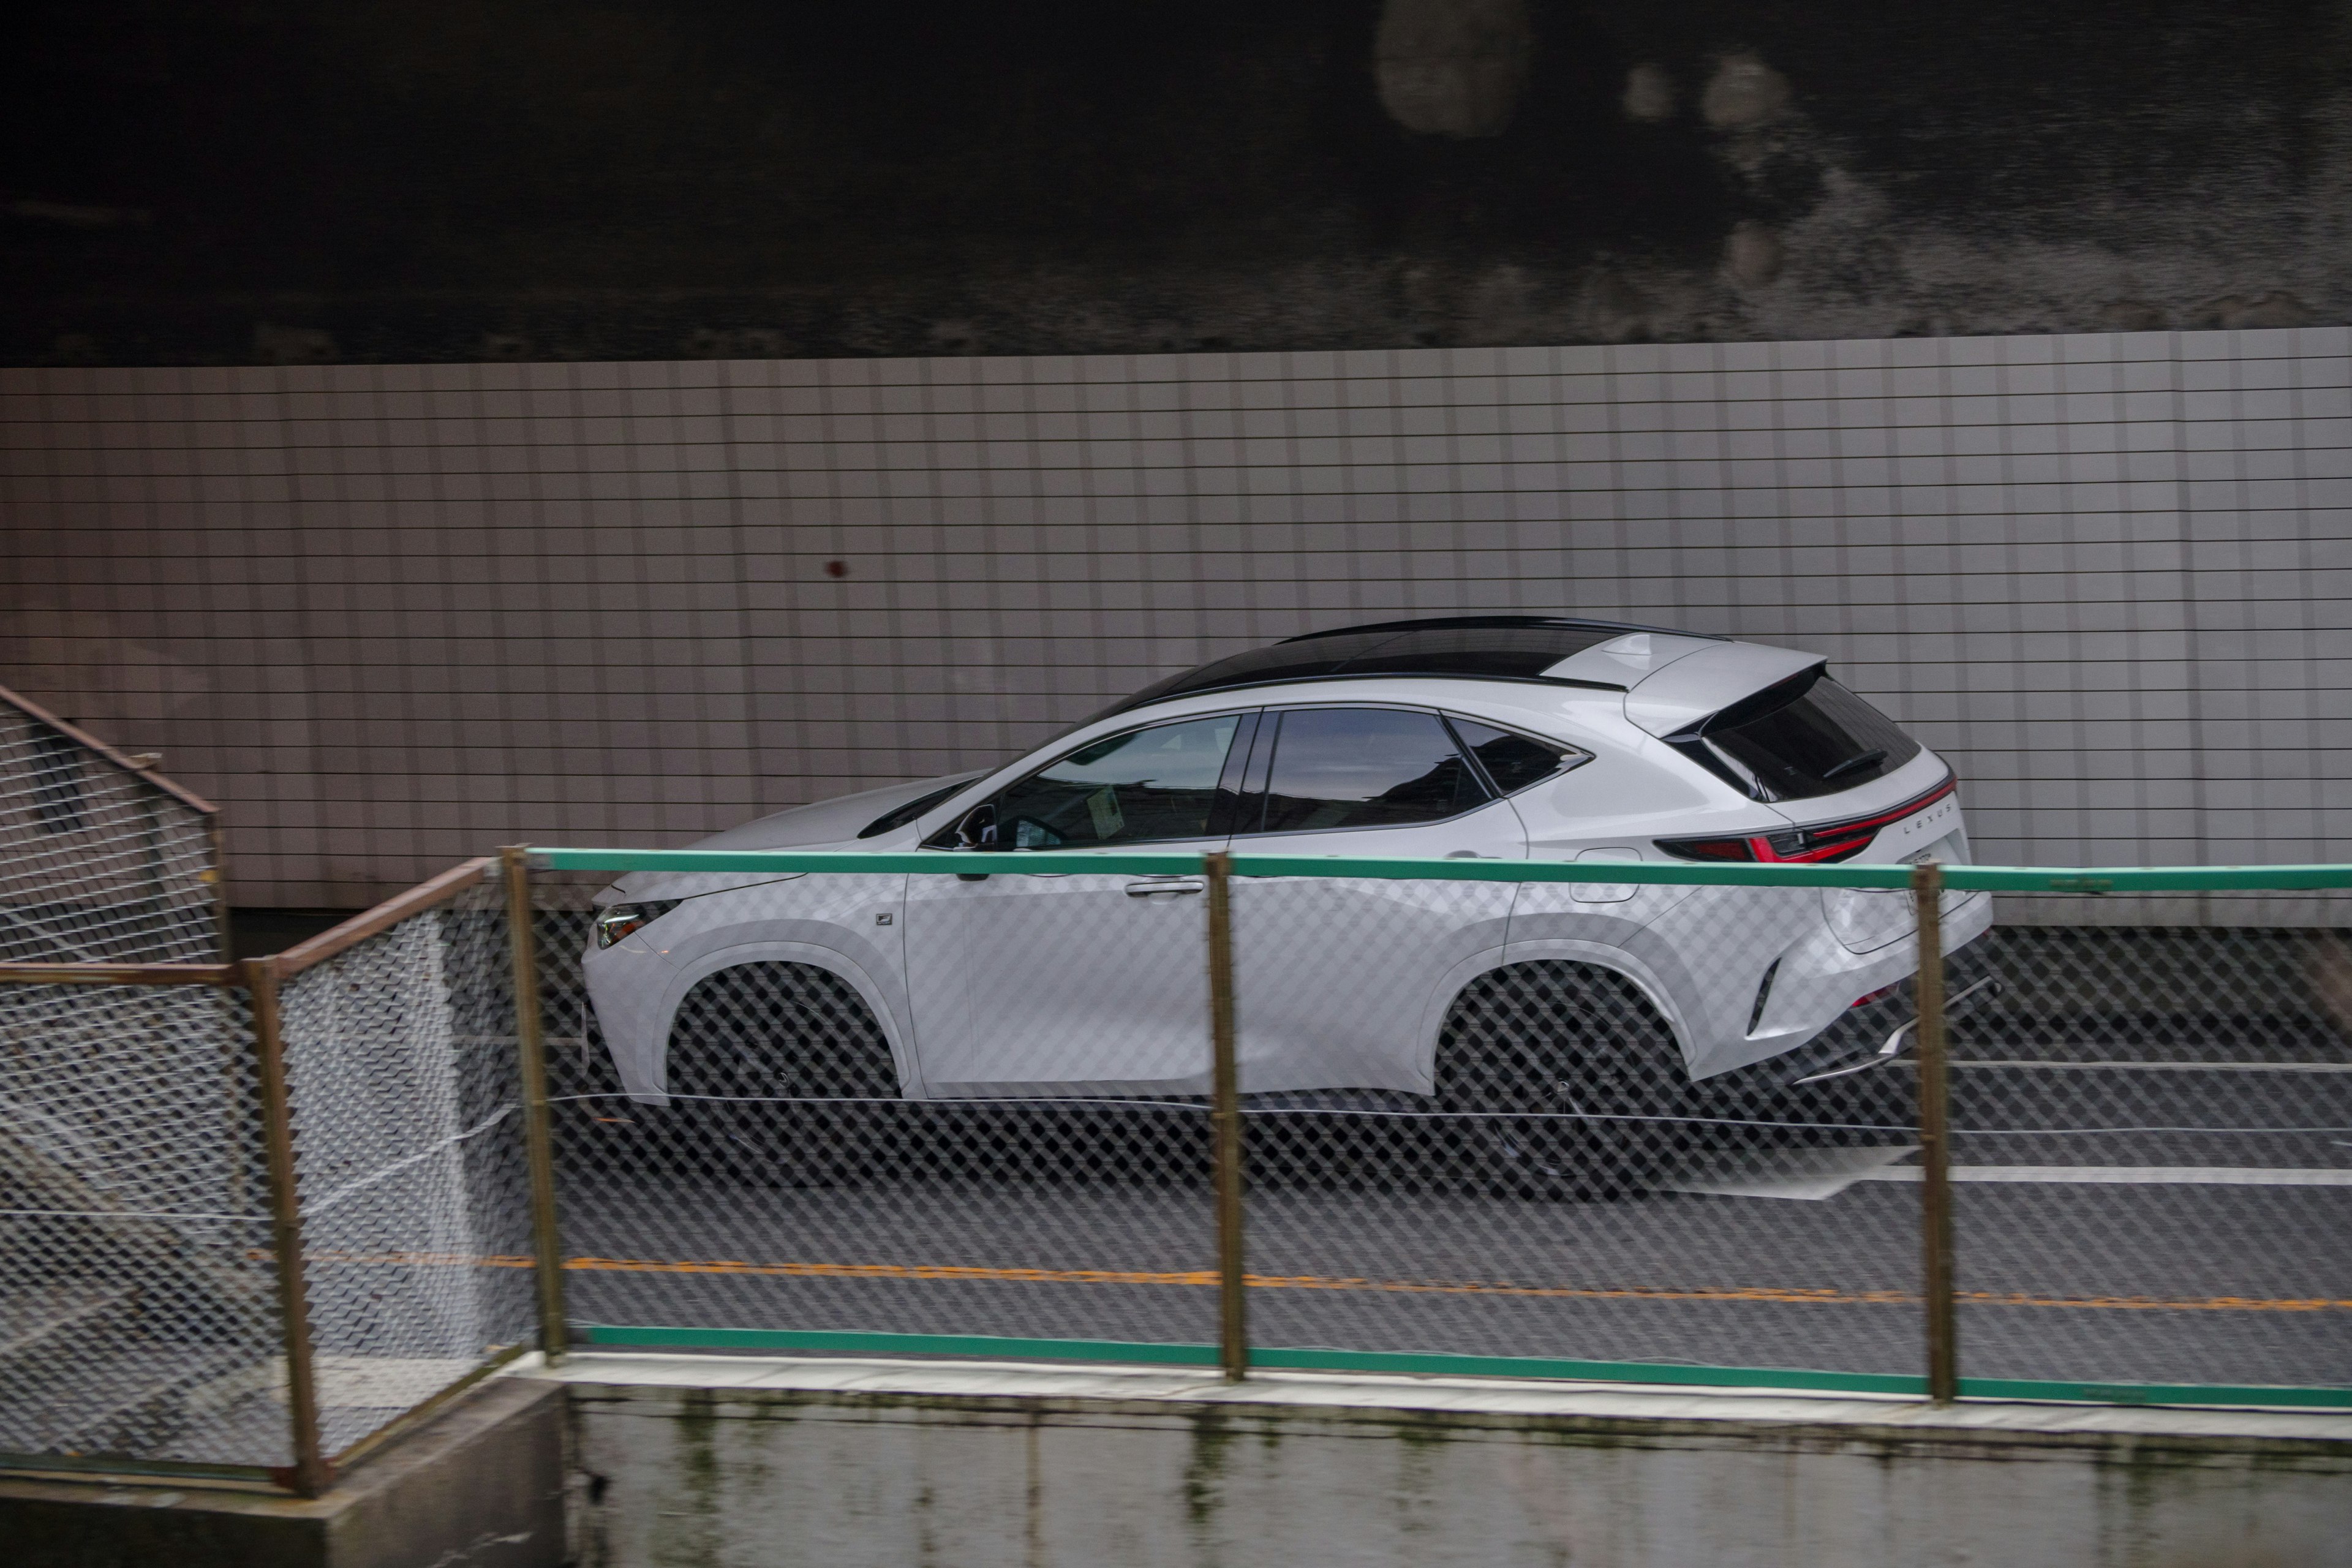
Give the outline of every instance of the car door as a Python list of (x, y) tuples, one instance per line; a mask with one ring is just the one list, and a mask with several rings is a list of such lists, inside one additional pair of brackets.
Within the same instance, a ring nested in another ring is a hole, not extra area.
[[(1251, 1091), (1370, 1088), (1430, 1092), (1433, 1038), (1446, 1001), (1468, 976), (1495, 963), (1504, 942), (1515, 886), (1500, 882), (1240, 876), (1233, 891), (1237, 1026), (1243, 1087)], [(1332, 705), (1267, 711), (1257, 731), (1231, 846), (1244, 868), (1250, 855), (1524, 859), (1527, 841), (1517, 817), (1442, 715), (1424, 709)]]
[(1055, 850), (1134, 847), (1198, 856), (1222, 847), (1257, 714), (1250, 710), (1147, 724), (1087, 744), (1021, 779), (966, 816), (984, 821), (1001, 850), (942, 855), (943, 873), (910, 877), (906, 903), (908, 962), (919, 1059), (932, 1095), (1201, 1092), (1210, 1074), (1203, 879), (1056, 871)]

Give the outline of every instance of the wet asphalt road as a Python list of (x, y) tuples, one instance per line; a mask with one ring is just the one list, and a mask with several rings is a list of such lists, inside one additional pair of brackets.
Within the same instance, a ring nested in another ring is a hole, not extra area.
[[(1906, 1138), (1847, 1134), (1836, 1149), (1802, 1135), (1765, 1138), (1683, 1128), (1634, 1189), (1588, 1197), (1517, 1196), (1500, 1183), (1339, 1180), (1297, 1119), (1252, 1118), (1260, 1153), (1286, 1140), (1288, 1157), (1262, 1167), (1246, 1205), (1252, 1339), (1271, 1345), (1916, 1373), (1922, 1359), (1917, 1182), (1900, 1179)], [(991, 1137), (985, 1116), (967, 1116), (946, 1133), (866, 1121), (863, 1169), (779, 1179), (759, 1140), (791, 1132), (755, 1108), (738, 1123), (753, 1142), (724, 1156), (688, 1148), (693, 1130), (624, 1100), (572, 1101), (559, 1125), (571, 1315), (595, 1323), (798, 1329), (1202, 1343), (1216, 1338), (1213, 1215), (1198, 1170), (1199, 1112), (1091, 1127), (1058, 1147), (1115, 1148), (1114, 1170), (1086, 1175), (1015, 1157), (987, 1170), (941, 1155), (945, 1137), (967, 1152)], [(2067, 1066), (1958, 1066), (1954, 1074), (1956, 1229), (1964, 1375), (2081, 1381), (2352, 1385), (2352, 1075), (2311, 1063), (2099, 1067), (2095, 1051)]]

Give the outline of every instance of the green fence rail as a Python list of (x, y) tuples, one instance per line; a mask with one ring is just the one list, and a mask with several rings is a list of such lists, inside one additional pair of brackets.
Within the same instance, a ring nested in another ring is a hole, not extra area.
[[(1925, 1398), (1928, 1380), (1916, 1375), (1684, 1363), (1279, 1347), (1252, 1344), (1251, 1364), (1260, 1370), (1338, 1372), (1409, 1376), (1577, 1381), (1677, 1387), (1763, 1389)], [(1219, 1345), (862, 1331), (573, 1324), (575, 1343), (614, 1349), (697, 1349), (730, 1351), (1093, 1362), (1217, 1369)], [(2110, 1383), (1963, 1377), (1959, 1384), (1960, 1398), (1994, 1401), (2335, 1410), (2352, 1409), (2352, 1387)]]
[[(1775, 864), (1622, 861), (1570, 862), (1252, 855), (1241, 850), (1230, 856), (1232, 874), (1244, 877), (1320, 877), (1520, 883), (1578, 883), (1902, 889), (1913, 885), (1909, 864)], [(533, 865), (555, 870), (631, 872), (941, 874), (972, 870), (984, 864), (996, 874), (1020, 874), (1023, 870), (1139, 875), (1192, 874), (1203, 870), (1203, 858), (1193, 854), (1076, 850), (854, 852), (654, 850), (533, 847)], [(2123, 894), (2183, 892), (2352, 890), (2352, 865), (2069, 868), (1951, 865), (1942, 868), (1945, 887), (1958, 890), (2055, 894)]]

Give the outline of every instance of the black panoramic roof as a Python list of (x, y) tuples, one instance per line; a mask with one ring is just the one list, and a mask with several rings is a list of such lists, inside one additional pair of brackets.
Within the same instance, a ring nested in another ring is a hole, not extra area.
[(1283, 681), (1383, 675), (1426, 675), (1529, 680), (1578, 652), (1632, 632), (1705, 636), (1640, 625), (1550, 616), (1495, 615), (1394, 621), (1312, 633), (1215, 661), (1161, 680), (1096, 716), (1097, 720), (1159, 701), (1215, 690)]

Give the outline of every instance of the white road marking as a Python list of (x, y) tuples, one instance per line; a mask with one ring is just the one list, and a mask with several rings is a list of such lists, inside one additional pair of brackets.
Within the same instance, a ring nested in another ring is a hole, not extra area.
[[(1696, 1157), (1678, 1173), (1655, 1184), (1659, 1190), (1707, 1195), (1822, 1202), (1859, 1182), (1919, 1183), (1921, 1168), (1894, 1163), (1916, 1152), (1916, 1145), (1748, 1151)], [(1955, 1183), (2078, 1184), (2185, 1184), (2352, 1187), (2352, 1168), (2074, 1165), (1957, 1165), (1949, 1171)]]
[(1660, 1190), (1703, 1194), (1819, 1201), (1832, 1197), (1858, 1180), (1890, 1174), (1884, 1167), (1917, 1151), (1915, 1144), (1895, 1146), (1817, 1148), (1741, 1152), (1734, 1155), (1701, 1157), (1673, 1178), (1657, 1183)]
[[(2084, 1184), (2198, 1184), (2315, 1186), (2352, 1186), (2352, 1169), (2209, 1166), (1953, 1166), (1949, 1173), (1953, 1182)], [(1862, 1172), (1855, 1180), (1917, 1183), (1924, 1173), (1916, 1166), (1888, 1166)]]
[(1950, 1068), (2000, 1068), (2063, 1071), (2247, 1072), (2252, 1073), (2326, 1074), (2352, 1073), (2352, 1063), (2288, 1062), (2182, 1062), (2110, 1060), (2077, 1061), (2027, 1059), (1949, 1058)]

